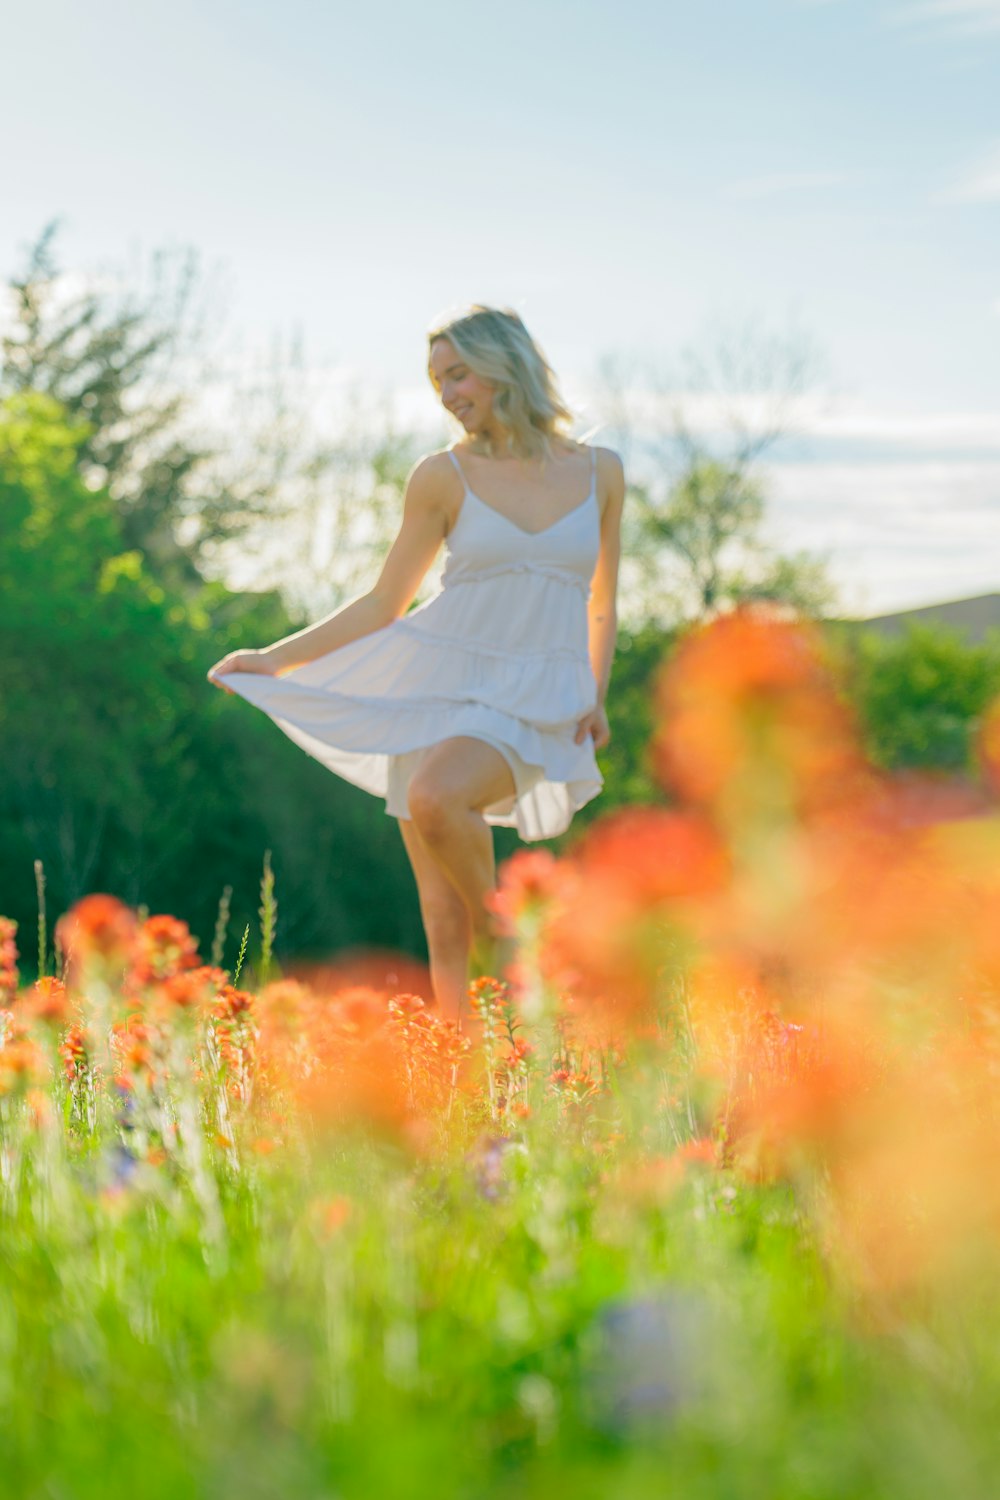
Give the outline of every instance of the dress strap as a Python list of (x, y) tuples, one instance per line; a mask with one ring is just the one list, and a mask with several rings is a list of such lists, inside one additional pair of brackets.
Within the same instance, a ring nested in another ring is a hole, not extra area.
[(596, 449), (594, 445), (590, 445), (591, 463), (592, 489), (596, 484)]
[(468, 487), (464, 471), (451, 447), (446, 450), (449, 457), (452, 461), (463, 483), (463, 488), (468, 489)]

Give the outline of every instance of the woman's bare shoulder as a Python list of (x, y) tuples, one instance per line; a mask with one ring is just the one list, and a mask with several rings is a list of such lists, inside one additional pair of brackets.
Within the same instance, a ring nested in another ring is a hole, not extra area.
[(442, 448), (425, 454), (415, 460), (410, 471), (411, 476), (417, 472), (426, 473), (453, 471), (453, 465), (449, 457), (449, 448)]
[(461, 491), (459, 476), (446, 448), (423, 455), (413, 464), (406, 481), (405, 507), (415, 512), (435, 512), (443, 518), (446, 534), (450, 530)]
[(424, 495), (440, 492), (443, 484), (446, 489), (450, 487), (449, 481), (456, 477), (456, 469), (447, 449), (433, 451), (422, 456), (413, 463), (407, 479), (407, 488), (412, 488)]
[(621, 457), (615, 449), (601, 445), (591, 445), (598, 478), (603, 486), (609, 486), (616, 490), (624, 487), (624, 469)]

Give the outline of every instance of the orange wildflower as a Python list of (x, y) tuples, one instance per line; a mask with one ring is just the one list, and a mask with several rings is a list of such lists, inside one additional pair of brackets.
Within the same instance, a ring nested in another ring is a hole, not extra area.
[(72, 984), (80, 982), (86, 972), (95, 971), (109, 978), (118, 976), (129, 962), (138, 927), (136, 916), (129, 907), (113, 896), (98, 893), (83, 898), (57, 921), (55, 932), (57, 941), (66, 957), (67, 976)]
[(35, 981), (29, 993), (29, 1008), (34, 1017), (47, 1024), (59, 1026), (65, 1024), (70, 1014), (70, 1007), (65, 984), (60, 979), (50, 976), (44, 976)]
[(573, 850), (573, 860), (586, 876), (595, 875), (614, 883), (617, 889), (639, 904), (655, 904), (702, 897), (720, 890), (729, 873), (729, 858), (720, 837), (708, 821), (696, 814), (653, 807), (626, 807), (601, 817), (587, 829)]
[(0, 1050), (0, 1096), (45, 1083), (49, 1075), (48, 1063), (40, 1047), (32, 1040), (26, 1038), (22, 1040), (8, 1041)]
[(128, 976), (128, 987), (137, 988), (160, 984), (198, 966), (197, 944), (186, 923), (169, 915), (162, 914), (148, 917), (138, 929), (132, 951), (132, 960)]
[(525, 924), (533, 924), (541, 917), (552, 903), (557, 903), (566, 896), (567, 877), (562, 863), (550, 850), (518, 850), (504, 861), (499, 868), (497, 888), (486, 895), (484, 904), (496, 916), (498, 931), (511, 937), (522, 930)]
[(804, 622), (779, 618), (770, 608), (743, 606), (689, 633), (657, 676), (656, 691), (661, 718), (650, 746), (658, 779), (690, 802), (709, 805), (727, 820), (745, 815), (763, 801), (804, 812), (842, 798), (869, 773), (858, 744), (853, 718), (834, 688), (817, 631)]
[(212, 1011), (214, 1019), (227, 1023), (232, 1023), (242, 1016), (248, 1015), (254, 1008), (254, 997), (250, 992), (237, 989), (230, 985), (224, 983), (219, 989)]
[(64, 1076), (71, 1082), (84, 1073), (88, 1065), (92, 1042), (82, 1025), (73, 1025), (68, 1031), (58, 1050), (63, 1060)]
[(308, 1212), (312, 1223), (323, 1238), (329, 1238), (335, 1235), (352, 1216), (354, 1207), (351, 1199), (347, 1196), (339, 1195), (329, 1199), (315, 1199), (310, 1203)]
[(12, 919), (0, 916), (0, 1004), (5, 1000), (13, 1001), (16, 995), (19, 973), (16, 960), (18, 956), (16, 941), (17, 923)]
[(214, 1000), (225, 981), (225, 971), (213, 966), (199, 966), (168, 975), (157, 988), (157, 999), (163, 1007), (181, 1010), (196, 1009)]

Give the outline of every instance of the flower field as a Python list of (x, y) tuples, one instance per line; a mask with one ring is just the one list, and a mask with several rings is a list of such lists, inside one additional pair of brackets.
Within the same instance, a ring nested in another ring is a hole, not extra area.
[(1000, 1457), (1000, 708), (980, 725), (981, 786), (889, 778), (869, 765), (817, 640), (803, 624), (744, 609), (691, 633), (659, 676), (651, 758), (664, 800), (599, 818), (564, 857), (524, 848), (501, 866), (494, 910), (516, 941), (516, 961), (469, 987), (471, 1019), (459, 1029), (419, 995), (275, 971), (273, 894), (265, 880), (259, 983), (241, 989), (244, 955), (203, 954), (182, 921), (90, 894), (38, 935), (39, 980), (19, 982), (30, 936), (0, 921), (0, 1494), (26, 1500), (89, 1497), (543, 1497), (568, 1486), (577, 1497), (992, 1498)]

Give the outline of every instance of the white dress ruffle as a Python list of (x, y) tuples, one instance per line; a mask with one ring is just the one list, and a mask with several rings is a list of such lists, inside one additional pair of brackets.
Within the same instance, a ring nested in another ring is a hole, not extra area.
[(270, 716), (286, 735), (330, 770), (387, 801), (387, 810), (403, 816), (401, 808), (388, 806), (395, 771), (412, 752), (456, 735), (478, 736), (505, 752), (515, 774), (516, 796), (482, 809), (487, 823), (515, 827), (525, 842), (554, 837), (567, 829), (576, 810), (596, 796), (604, 785), (589, 733), (580, 745), (573, 741), (580, 718), (596, 706), (597, 688), (588, 653), (587, 599), (599, 549), (600, 522), (592, 448), (592, 481), (587, 499), (541, 532), (528, 533), (478, 498), (467, 484), (459, 516), (445, 542), (446, 558), (439, 592), (425, 603), (379, 629), (278, 677), (246, 673), (228, 673), (219, 680)]

